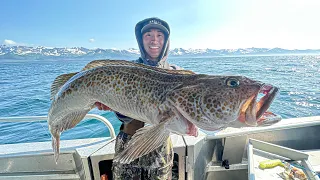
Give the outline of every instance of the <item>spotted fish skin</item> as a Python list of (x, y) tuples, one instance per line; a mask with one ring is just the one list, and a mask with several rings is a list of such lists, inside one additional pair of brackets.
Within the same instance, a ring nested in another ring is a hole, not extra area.
[(247, 111), (249, 105), (259, 92), (264, 83), (241, 76), (217, 76), (200, 74), (196, 74), (186, 71), (175, 71), (165, 70), (134, 63), (119, 61), (119, 63), (113, 61), (111, 62), (105, 62), (96, 67), (86, 66), (91, 68), (89, 68), (77, 73), (65, 82), (61, 87), (53, 86), (59, 90), (51, 90), (58, 93), (52, 95), (53, 100), (48, 115), (48, 122), (50, 131), (52, 135), (53, 148), (57, 162), (59, 151), (59, 142), (61, 132), (71, 128), (78, 124), (89, 111), (94, 107), (94, 102), (101, 102), (112, 109), (124, 115), (144, 122), (151, 125), (140, 130), (133, 136), (131, 144), (132, 148), (115, 158), (115, 161), (127, 163), (157, 148), (169, 135), (172, 132), (184, 135), (190, 135), (197, 136), (197, 127), (207, 130), (216, 130), (227, 126), (231, 122), (236, 121), (241, 114), (245, 113), (245, 117), (251, 117)]

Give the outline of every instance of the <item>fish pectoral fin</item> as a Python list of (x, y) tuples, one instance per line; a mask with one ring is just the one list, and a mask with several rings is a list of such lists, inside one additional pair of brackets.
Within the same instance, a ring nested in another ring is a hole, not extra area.
[(58, 92), (61, 87), (72, 77), (79, 72), (75, 72), (73, 73), (64, 74), (57, 76), (59, 77), (56, 77), (51, 86), (51, 94), (50, 99), (52, 100), (54, 97)]
[(163, 122), (159, 124), (154, 126), (150, 126), (144, 127), (140, 129), (134, 134), (132, 138), (128, 143), (129, 143), (126, 149), (119, 154), (114, 158), (114, 162), (119, 162), (122, 164), (128, 164), (136, 159), (145, 155), (155, 150), (163, 144), (168, 138), (170, 134), (170, 133), (169, 129), (168, 131), (165, 126), (166, 122)]

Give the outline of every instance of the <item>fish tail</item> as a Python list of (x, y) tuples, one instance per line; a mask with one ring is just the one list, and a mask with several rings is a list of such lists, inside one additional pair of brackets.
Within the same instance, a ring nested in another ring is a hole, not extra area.
[(52, 137), (52, 146), (54, 153), (54, 158), (56, 163), (56, 165), (59, 157), (59, 152), (60, 140), (60, 136), (61, 135), (57, 134), (53, 136)]
[(52, 139), (52, 148), (54, 152), (54, 157), (56, 164), (57, 162), (59, 157), (60, 139), (61, 132), (72, 128), (78, 124), (85, 116), (90, 110), (91, 109), (84, 109), (86, 110), (77, 111), (69, 113), (65, 113), (67, 114), (59, 120), (61, 121), (57, 124), (52, 125), (49, 125), (49, 129), (51, 133)]

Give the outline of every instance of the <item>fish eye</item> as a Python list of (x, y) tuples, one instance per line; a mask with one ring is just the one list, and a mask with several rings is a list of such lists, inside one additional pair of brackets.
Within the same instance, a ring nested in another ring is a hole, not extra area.
[(239, 80), (235, 78), (230, 78), (226, 80), (226, 85), (230, 87), (238, 87), (240, 84)]

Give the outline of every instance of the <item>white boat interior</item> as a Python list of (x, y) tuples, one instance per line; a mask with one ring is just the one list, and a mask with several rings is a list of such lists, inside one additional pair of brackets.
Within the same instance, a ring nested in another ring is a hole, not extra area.
[[(320, 116), (309, 117), (285, 119), (278, 123), (267, 127), (254, 127), (237, 129), (233, 128), (229, 128), (209, 135), (202, 133), (197, 137), (183, 136), (172, 134), (171, 137), (174, 145), (175, 159), (178, 163), (174, 164), (173, 170), (178, 171), (179, 175), (179, 180), (216, 180), (237, 179), (241, 180), (248, 179), (266, 179), (271, 180), (272, 178), (264, 174), (269, 170), (262, 170), (257, 167), (259, 163), (259, 158), (264, 158), (262, 152), (269, 152), (281, 159), (300, 160), (302, 165), (309, 168), (304, 169), (308, 179), (319, 179), (318, 173), (320, 173), (320, 134)], [(59, 159), (57, 165), (54, 160), (51, 142), (42, 142), (11, 144), (0, 144), (0, 180), (9, 179), (24, 179), (28, 180), (47, 179), (64, 179), (99, 180), (103, 174), (107, 175), (109, 180), (112, 179), (111, 170), (112, 160), (114, 156), (115, 132), (110, 122), (102, 116), (96, 115), (88, 114), (85, 119), (96, 119), (102, 121), (109, 129), (111, 136), (103, 138), (96, 138), (65, 140), (61, 141), (61, 150)], [(0, 118), (0, 122), (19, 122), (46, 121), (48, 117), (42, 116), (35, 117), (8, 117)], [(275, 172), (272, 177), (276, 177)]]

